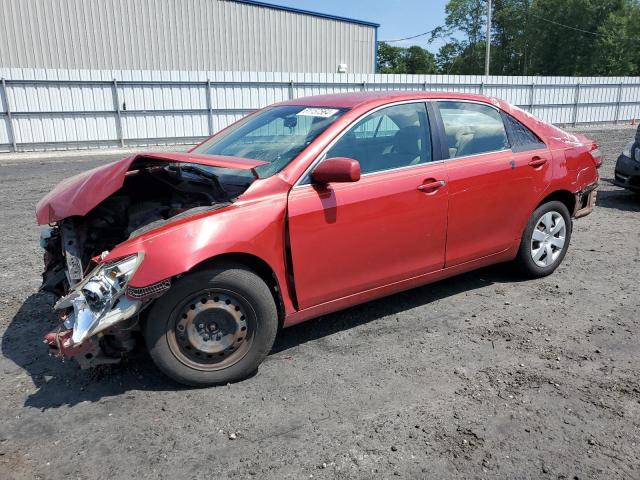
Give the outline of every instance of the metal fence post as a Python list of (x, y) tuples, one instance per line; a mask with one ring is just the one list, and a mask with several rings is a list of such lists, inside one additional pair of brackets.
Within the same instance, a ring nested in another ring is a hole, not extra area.
[(616, 124), (619, 122), (620, 116), (622, 98), (623, 92), (624, 84), (622, 81), (619, 85), (618, 93), (617, 98), (616, 109), (614, 123)]
[(535, 83), (536, 82), (532, 81), (530, 89), (529, 108), (529, 113), (533, 114), (533, 109), (535, 105)]
[(578, 116), (578, 112), (580, 99), (581, 84), (577, 83), (575, 87), (574, 107), (573, 116), (573, 123), (572, 121), (573, 127), (577, 125)]
[(2, 93), (2, 97), (0, 100), (4, 99), (3, 100), (8, 121), (8, 128), (7, 126), (9, 140), (12, 148), (12, 152), (17, 152), (17, 147), (16, 143), (14, 127), (12, 114), (9, 102), (8, 91), (7, 92), (6, 81), (4, 77), (1, 80)]
[(425, 81), (423, 84), (423, 90), (426, 91), (428, 90), (428, 83)]
[(207, 79), (206, 84), (206, 105), (208, 112), (208, 131), (209, 135), (213, 135), (213, 113), (211, 95), (212, 91), (211, 90), (211, 83), (210, 79)]
[(290, 79), (288, 90), (289, 100), (295, 99), (294, 98), (294, 82), (291, 80)]
[(366, 91), (367, 89), (367, 82), (365, 81), (363, 81), (361, 85), (361, 91)]
[(479, 91), (480, 95), (484, 95), (484, 82), (483, 80), (480, 84), (479, 89)]
[(114, 108), (114, 112), (116, 115), (116, 128), (117, 138), (119, 142), (121, 147), (125, 146), (123, 135), (122, 124), (122, 117), (119, 97), (117, 80), (113, 78), (112, 83), (112, 95)]

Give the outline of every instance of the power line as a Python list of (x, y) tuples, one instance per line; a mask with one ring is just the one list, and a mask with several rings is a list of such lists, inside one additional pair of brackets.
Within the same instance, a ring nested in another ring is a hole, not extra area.
[[(530, 12), (529, 11), (529, 15), (530, 15), (538, 19), (549, 23), (558, 26), (576, 31), (595, 36), (604, 37), (608, 37), (608, 35), (602, 33), (589, 31), (568, 25), (536, 15)], [(437, 31), (441, 30), (441, 27), (437, 27), (429, 31), (406, 37), (398, 39), (388, 40), (380, 40), (380, 42), (391, 43), (409, 40), (432, 34)]]
[(391, 40), (381, 40), (381, 42), (388, 43), (392, 43), (397, 42), (414, 39), (420, 37), (433, 33), (440, 30), (442, 28), (440, 27), (436, 27), (435, 29), (425, 32), (411, 36), (403, 38)]
[(563, 24), (531, 13), (528, 14), (532, 16), (546, 22), (559, 26), (576, 31), (596, 36), (608, 37), (608, 35), (596, 32), (589, 31), (568, 25)]

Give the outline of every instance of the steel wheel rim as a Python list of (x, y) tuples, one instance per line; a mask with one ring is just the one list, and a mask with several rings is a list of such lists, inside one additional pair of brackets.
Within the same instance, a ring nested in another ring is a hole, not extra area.
[(531, 237), (530, 246), (530, 253), (535, 264), (540, 267), (548, 267), (556, 263), (564, 249), (566, 241), (566, 223), (563, 216), (559, 212), (551, 211), (546, 213), (537, 221)]
[(213, 371), (225, 369), (239, 362), (249, 351), (254, 339), (256, 327), (256, 316), (250, 304), (239, 294), (222, 289), (209, 289), (188, 297), (173, 311), (171, 319), (171, 329), (168, 336), (168, 343), (172, 352), (180, 362), (191, 368), (204, 371)]

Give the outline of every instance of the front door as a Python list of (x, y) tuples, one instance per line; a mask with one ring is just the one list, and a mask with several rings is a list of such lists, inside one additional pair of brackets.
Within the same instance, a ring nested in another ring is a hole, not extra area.
[(424, 102), (395, 105), (378, 110), (357, 123), (330, 148), (325, 157), (347, 157), (359, 160), (363, 176), (358, 182), (332, 184), (325, 186), (315, 185), (308, 179), (292, 189), (289, 196), (288, 211), (290, 245), (298, 305), (302, 309), (443, 268), (445, 255), (448, 190), (445, 166), (442, 162), (433, 163), (429, 124)]

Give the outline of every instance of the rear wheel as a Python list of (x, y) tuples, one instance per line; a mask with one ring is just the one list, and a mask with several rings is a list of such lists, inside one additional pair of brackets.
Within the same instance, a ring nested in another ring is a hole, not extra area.
[(522, 237), (517, 260), (524, 273), (535, 278), (549, 275), (559, 266), (567, 252), (572, 232), (572, 221), (568, 209), (562, 202), (552, 201), (542, 205), (535, 210), (531, 216)]
[(228, 265), (219, 268), (192, 273), (178, 280), (166, 294), (155, 302), (145, 323), (145, 336), (150, 355), (158, 367), (167, 375), (178, 382), (193, 386), (205, 386), (222, 384), (242, 379), (253, 373), (269, 352), (273, 344), (278, 326), (277, 309), (269, 288), (257, 274), (239, 265)]

